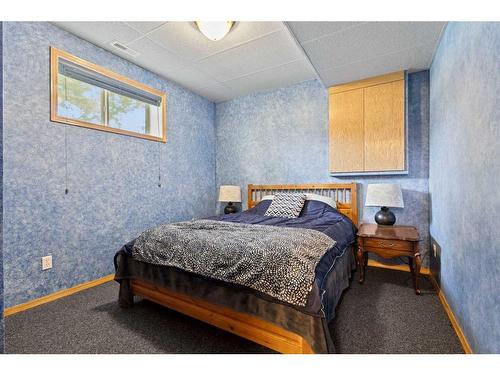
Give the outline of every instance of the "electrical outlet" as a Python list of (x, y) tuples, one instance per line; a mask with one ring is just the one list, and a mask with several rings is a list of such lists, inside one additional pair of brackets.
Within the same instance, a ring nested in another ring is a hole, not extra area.
[(52, 257), (53, 256), (50, 255), (42, 257), (42, 270), (47, 270), (52, 268)]
[(435, 259), (437, 256), (437, 246), (434, 242), (432, 245), (433, 255)]

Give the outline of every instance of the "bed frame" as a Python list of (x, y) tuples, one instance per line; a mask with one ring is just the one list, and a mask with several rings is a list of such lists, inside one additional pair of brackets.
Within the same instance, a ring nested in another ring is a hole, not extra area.
[[(235, 311), (227, 307), (212, 303), (184, 294), (176, 293), (170, 290), (136, 279), (131, 279), (130, 283), (131, 293), (217, 327), (279, 352), (291, 354), (312, 354), (313, 350), (307, 341), (297, 334), (286, 330), (272, 323), (245, 313)], [(248, 185), (248, 207), (252, 208), (260, 201), (263, 196), (283, 192), (299, 192), (314, 193), (330, 197), (334, 197), (337, 202), (338, 210), (348, 217), (357, 225), (358, 221), (357, 187), (356, 183), (342, 184), (325, 184), (279, 185)]]
[(337, 203), (337, 209), (343, 214), (351, 219), (356, 226), (358, 225), (357, 184), (355, 183), (340, 184), (334, 183), (327, 183), (323, 184), (309, 184), (287, 185), (248, 185), (248, 208), (252, 208), (259, 203), (262, 198), (267, 195), (273, 195), (280, 192), (296, 193), (312, 193), (333, 198)]

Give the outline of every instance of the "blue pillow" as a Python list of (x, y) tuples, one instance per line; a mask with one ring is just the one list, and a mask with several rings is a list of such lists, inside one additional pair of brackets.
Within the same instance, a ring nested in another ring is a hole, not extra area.
[(262, 200), (255, 206), (247, 211), (248, 212), (253, 214), (260, 215), (264, 216), (265, 213), (271, 204), (272, 202), (272, 200)]
[(325, 211), (328, 207), (332, 208), (327, 204), (326, 203), (314, 200), (307, 200), (305, 203), (303, 208), (300, 214), (300, 217), (307, 216), (322, 216)]

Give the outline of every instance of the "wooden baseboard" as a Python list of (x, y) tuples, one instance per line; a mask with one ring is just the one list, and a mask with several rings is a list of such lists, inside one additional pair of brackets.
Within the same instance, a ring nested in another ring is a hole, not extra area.
[[(75, 286), (67, 289), (61, 290), (51, 294), (17, 305), (10, 307), (4, 309), (4, 316), (6, 317), (35, 307), (73, 294), (83, 290), (103, 284), (114, 279), (114, 274), (112, 274), (107, 276), (81, 284)], [(384, 268), (408, 272), (409, 270), (406, 265), (392, 265), (386, 264), (370, 259), (368, 261), (368, 266), (375, 267)], [(422, 268), (421, 273), (425, 275), (429, 275), (429, 268)]]
[[(395, 270), (399, 271), (410, 272), (409, 267), (408, 265), (402, 264), (388, 264), (384, 263), (371, 259), (369, 259), (367, 265), (371, 267), (375, 267), (389, 269)], [(431, 271), (427, 268), (422, 267), (420, 271), (420, 274), (425, 275), (429, 275)]]
[(114, 274), (112, 274), (104, 277), (81, 284), (75, 286), (70, 288), (61, 290), (56, 292), (33, 300), (17, 305), (10, 307), (4, 309), (4, 316), (6, 317), (41, 305), (74, 294), (83, 290), (91, 288), (102, 284), (110, 281), (114, 279)]
[[(429, 279), (436, 291), (439, 299), (449, 319), (456, 334), (459, 339), (464, 350), (465, 354), (473, 354), (472, 350), (449, 304), (448, 303), (444, 294), (441, 290), (429, 268), (421, 268), (421, 274), (426, 275)], [(409, 267), (406, 265), (391, 265), (379, 262), (375, 260), (369, 259), (367, 265), (373, 267), (383, 268), (401, 271), (409, 272)]]
[(473, 354), (473, 352), (454, 314), (444, 294), (440, 288), (437, 282), (432, 273), (431, 272), (428, 276), (431, 282), (438, 293), (438, 297), (443, 307), (446, 312), (454, 330), (462, 345), (465, 354)]
[[(110, 281), (114, 279), (114, 274), (113, 274), (94, 280), (66, 289), (17, 305), (10, 307), (4, 309), (4, 317), (6, 317), (41, 305), (76, 293), (80, 291), (94, 287)], [(473, 352), (444, 294), (437, 283), (434, 277), (428, 268), (422, 268), (421, 273), (427, 276), (438, 293), (438, 297), (443, 306), (454, 329), (462, 345), (463, 349), (466, 354), (472, 354)], [(368, 266), (395, 270), (409, 272), (409, 268), (405, 265), (391, 265), (382, 263), (375, 260), (369, 259), (368, 262)]]

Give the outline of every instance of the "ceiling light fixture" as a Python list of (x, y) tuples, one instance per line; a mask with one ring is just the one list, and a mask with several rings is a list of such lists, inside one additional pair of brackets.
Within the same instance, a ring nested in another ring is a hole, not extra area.
[(209, 39), (213, 41), (217, 41), (222, 39), (230, 30), (234, 23), (233, 21), (211, 22), (207, 22), (195, 21), (196, 24), (201, 33)]

